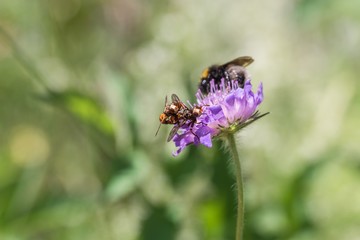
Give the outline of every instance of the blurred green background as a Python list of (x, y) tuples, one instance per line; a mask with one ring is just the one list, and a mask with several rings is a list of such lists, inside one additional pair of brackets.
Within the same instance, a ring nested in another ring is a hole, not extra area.
[(249, 68), (255, 87), (263, 81), (265, 98), (260, 110), (271, 114), (241, 132), (238, 137), (245, 179), (246, 215), (245, 239), (267, 240), (274, 239), (305, 240), (309, 239), (346, 240), (360, 240), (360, 95), (359, 91), (360, 61), (360, 0), (336, 0), (213, 1), (67, 0), (3, 1), (0, 5), (0, 240), (35, 239), (208, 240), (234, 239), (236, 208), (234, 182), (228, 157), (217, 141), (212, 149), (192, 146), (175, 158), (170, 153), (176, 148), (165, 140), (171, 127), (162, 126), (158, 136), (154, 137), (166, 95), (174, 93), (193, 102), (201, 70), (212, 63), (223, 63), (241, 55), (250, 55), (256, 60)]

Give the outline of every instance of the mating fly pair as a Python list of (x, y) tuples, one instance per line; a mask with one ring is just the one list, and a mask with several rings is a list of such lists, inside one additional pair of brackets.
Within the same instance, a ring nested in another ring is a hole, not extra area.
[[(249, 77), (245, 68), (255, 60), (249, 56), (243, 56), (235, 59), (224, 64), (218, 65), (213, 65), (207, 68), (202, 72), (198, 89), (205, 95), (210, 93), (211, 81), (214, 81), (215, 86), (219, 86), (224, 79), (225, 83), (236, 81), (242, 89), (246, 80)], [(159, 117), (160, 123), (159, 127), (156, 133), (156, 136), (162, 124), (172, 124), (174, 125), (166, 141), (170, 142), (179, 129), (186, 124), (190, 124), (191, 128), (196, 123), (196, 119), (202, 114), (203, 110), (201, 106), (188, 107), (182, 102), (176, 94), (172, 94), (171, 98), (172, 102), (167, 105), (167, 98), (165, 98), (165, 107), (163, 113), (161, 113)], [(195, 133), (193, 134), (197, 137)]]
[[(172, 94), (171, 99), (172, 101), (169, 105), (167, 102), (167, 96), (165, 99), (165, 105), (163, 113), (161, 113), (159, 117), (160, 123), (159, 127), (155, 135), (157, 134), (162, 124), (173, 124), (174, 126), (170, 132), (167, 141), (171, 141), (180, 128), (188, 123), (191, 128), (196, 122), (197, 118), (202, 114), (203, 110), (201, 106), (197, 106), (189, 107), (184, 104), (179, 98), (176, 94)], [(194, 133), (193, 133), (196, 137), (198, 136)]]

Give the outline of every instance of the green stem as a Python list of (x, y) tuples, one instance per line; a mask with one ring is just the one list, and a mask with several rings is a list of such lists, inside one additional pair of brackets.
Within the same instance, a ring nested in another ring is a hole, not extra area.
[(241, 240), (243, 239), (244, 219), (244, 209), (243, 190), (242, 173), (241, 169), (241, 165), (239, 155), (236, 146), (235, 137), (234, 139), (234, 134), (230, 133), (226, 135), (226, 137), (228, 142), (228, 146), (232, 155), (232, 158), (234, 162), (236, 169), (237, 192), (237, 201), (238, 205), (237, 214), (236, 236), (236, 240)]

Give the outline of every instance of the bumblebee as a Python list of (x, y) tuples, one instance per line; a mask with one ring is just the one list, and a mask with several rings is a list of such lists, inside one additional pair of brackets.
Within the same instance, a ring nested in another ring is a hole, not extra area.
[(212, 79), (216, 85), (220, 85), (223, 78), (227, 82), (233, 81), (237, 81), (240, 87), (243, 88), (245, 81), (247, 77), (247, 72), (245, 68), (246, 67), (251, 64), (255, 60), (249, 56), (243, 56), (235, 59), (224, 64), (220, 65), (213, 65), (207, 68), (202, 72), (201, 77), (200, 83), (198, 89), (200, 89), (202, 93), (207, 94), (210, 92), (210, 83)]

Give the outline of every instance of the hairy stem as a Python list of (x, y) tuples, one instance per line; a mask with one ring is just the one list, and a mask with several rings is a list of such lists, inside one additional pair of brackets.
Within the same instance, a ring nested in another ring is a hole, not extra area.
[(239, 155), (236, 146), (235, 137), (234, 139), (234, 134), (229, 133), (226, 137), (231, 154), (235, 165), (236, 171), (237, 193), (237, 215), (236, 236), (236, 240), (241, 240), (243, 239), (244, 219), (244, 207), (243, 190), (242, 173), (241, 169), (241, 165)]

